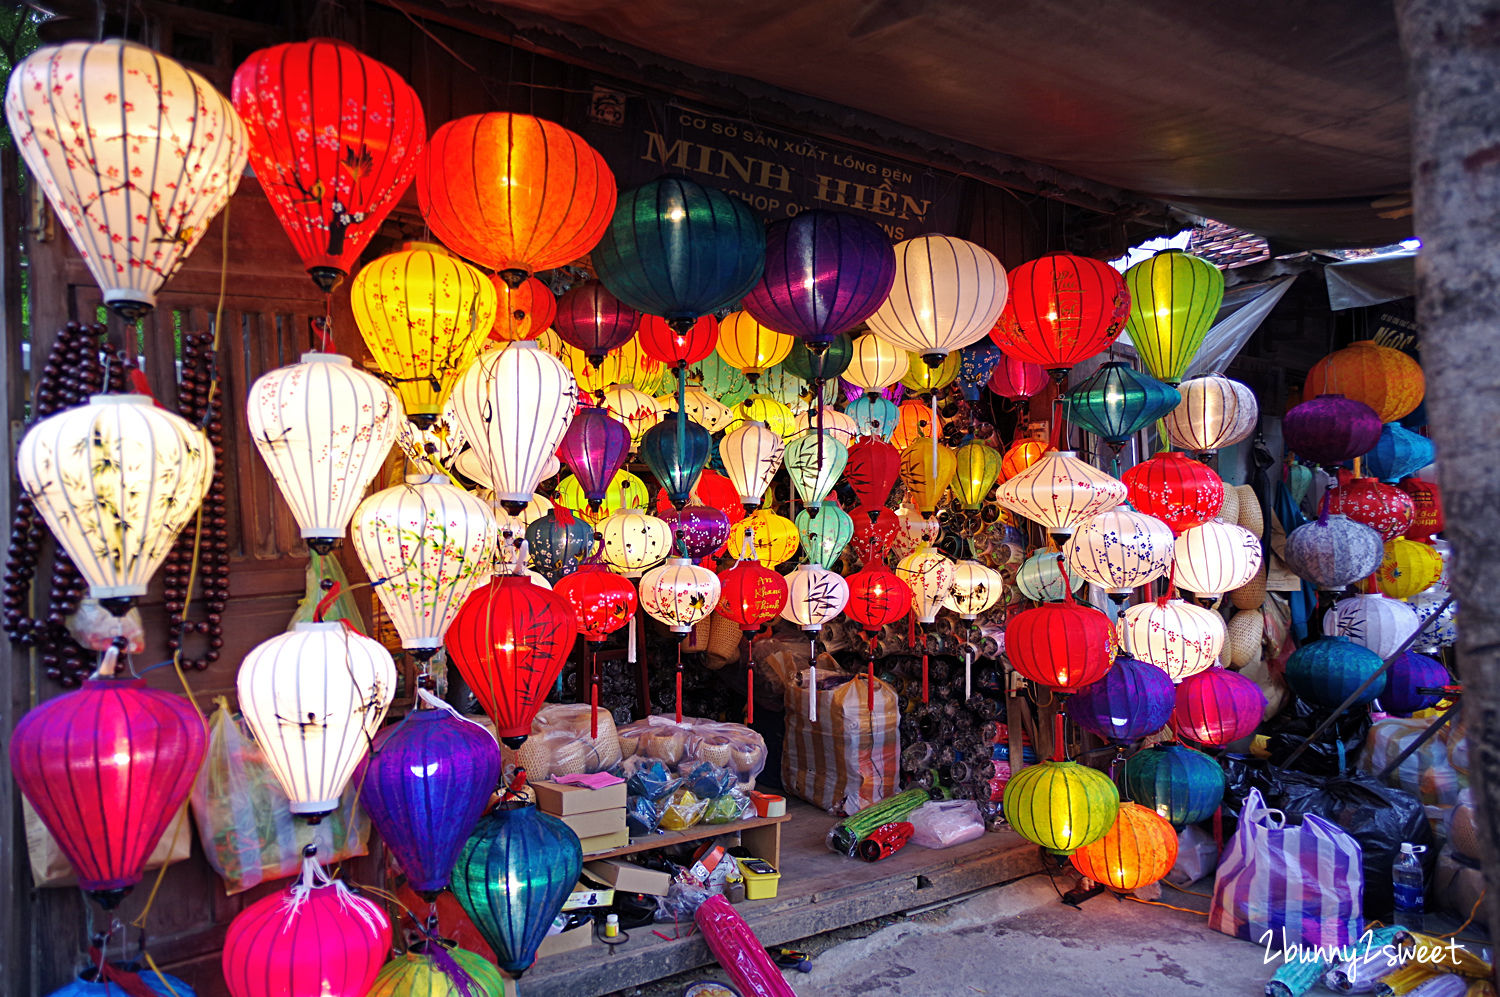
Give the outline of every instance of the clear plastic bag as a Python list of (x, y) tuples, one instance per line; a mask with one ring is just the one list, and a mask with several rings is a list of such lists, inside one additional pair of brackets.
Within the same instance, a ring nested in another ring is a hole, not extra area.
[(685, 830), (695, 825), (702, 820), (709, 807), (710, 801), (698, 797), (688, 789), (683, 788), (674, 793), (661, 812), (660, 827), (662, 831), (676, 831)]
[(714, 825), (731, 823), (738, 820), (746, 819), (754, 815), (754, 806), (748, 795), (737, 789), (711, 800), (703, 818), (705, 824)]
[(682, 786), (682, 779), (676, 775), (660, 760), (648, 758), (635, 757), (626, 759), (621, 768), (621, 776), (627, 780), (627, 794), (642, 797), (652, 801), (659, 801), (673, 793)]
[(906, 819), (913, 827), (912, 842), (930, 849), (941, 849), (975, 839), (984, 835), (985, 827), (977, 802), (969, 800), (938, 800), (925, 803), (910, 814)]
[(741, 724), (717, 722), (685, 716), (680, 724), (671, 717), (658, 715), (649, 717), (620, 729), (619, 736), (622, 753), (627, 757), (652, 758), (679, 770), (705, 763), (734, 772), (737, 788), (747, 792), (755, 788), (755, 780), (764, 769), (767, 756), (766, 745), (760, 734)]
[(80, 602), (76, 611), (65, 620), (65, 624), (71, 635), (80, 646), (96, 651), (102, 652), (109, 648), (117, 637), (125, 637), (127, 641), (125, 653), (140, 654), (145, 648), (144, 630), (139, 610), (132, 607), (124, 616), (116, 616), (103, 608), (93, 598), (85, 598)]

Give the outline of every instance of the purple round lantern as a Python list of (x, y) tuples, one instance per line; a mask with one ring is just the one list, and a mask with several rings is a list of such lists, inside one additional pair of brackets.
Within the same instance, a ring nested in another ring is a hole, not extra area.
[(1403, 652), (1392, 662), (1387, 674), (1386, 689), (1379, 695), (1380, 705), (1389, 714), (1408, 715), (1436, 705), (1442, 698), (1442, 694), (1424, 693), (1418, 690), (1447, 686), (1451, 680), (1447, 669), (1441, 662), (1427, 655), (1408, 650)]
[(1336, 394), (1325, 394), (1295, 406), (1284, 415), (1282, 427), (1286, 448), (1307, 459), (1326, 466), (1334, 466), (1370, 451), (1380, 439), (1382, 426), (1376, 412), (1364, 403)]
[(762, 278), (743, 299), (743, 306), (758, 322), (776, 331), (797, 337), (813, 349), (825, 348), (839, 333), (848, 331), (874, 313), (889, 295), (897, 271), (893, 244), (879, 225), (860, 216), (824, 210), (811, 210), (771, 224), (766, 229), (766, 259)]
[(1163, 669), (1121, 653), (1102, 679), (1078, 691), (1069, 702), (1068, 713), (1081, 727), (1108, 740), (1119, 742), (1129, 742), (1160, 730), (1169, 720), (1175, 705), (1175, 685)]
[(1250, 678), (1217, 665), (1183, 679), (1176, 689), (1175, 708), (1170, 721), (1172, 730), (1183, 739), (1211, 746), (1221, 746), (1253, 734), (1259, 725), (1267, 701), (1259, 686)]
[(728, 516), (720, 509), (699, 505), (691, 505), (659, 514), (659, 518), (668, 524), (674, 537), (674, 548), (680, 555), (697, 561), (714, 553), (727, 542), (731, 526)]
[(597, 509), (604, 500), (612, 480), (628, 458), (631, 441), (631, 431), (602, 408), (590, 407), (581, 409), (576, 413), (559, 446), (559, 456), (572, 470), (591, 508)]
[(361, 788), (360, 800), (415, 890), (429, 901), (447, 884), (458, 853), (470, 835), (498, 783), (502, 759), (496, 739), (482, 727), (443, 709), (416, 709), (398, 723), (380, 730), (373, 740), (372, 749), (353, 778)]
[(638, 323), (638, 313), (620, 301), (599, 282), (588, 282), (573, 287), (559, 299), (554, 327), (562, 340), (583, 352), (593, 366), (598, 367), (605, 355), (631, 338)]

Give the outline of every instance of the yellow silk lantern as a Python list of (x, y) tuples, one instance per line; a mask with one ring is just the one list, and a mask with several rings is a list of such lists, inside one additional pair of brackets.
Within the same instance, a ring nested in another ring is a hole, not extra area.
[(988, 493), (997, 483), (1001, 468), (1002, 459), (999, 452), (983, 443), (971, 442), (959, 448), (955, 453), (956, 467), (952, 485), (964, 509), (977, 510), (985, 499)]
[(1421, 542), (1398, 538), (1385, 544), (1385, 555), (1377, 575), (1378, 584), (1383, 594), (1396, 599), (1406, 599), (1430, 587), (1438, 581), (1442, 573), (1443, 565), (1441, 554), (1433, 547)]
[(899, 450), (906, 450), (920, 437), (930, 438), (941, 435), (943, 421), (934, 414), (931, 407), (923, 399), (909, 399), (902, 402), (898, 410), (897, 422), (889, 441)]
[(908, 370), (899, 382), (914, 392), (925, 393), (937, 391), (951, 383), (957, 377), (962, 361), (962, 354), (957, 351), (946, 354), (938, 366), (929, 367), (921, 357), (908, 351)]
[(606, 354), (596, 368), (582, 351), (559, 340), (560, 357), (574, 375), (582, 391), (593, 393), (601, 392), (616, 384), (628, 384), (646, 393), (653, 395), (664, 388), (667, 372), (666, 365), (646, 354), (637, 335)]
[(1172, 869), (1178, 855), (1178, 836), (1170, 821), (1153, 811), (1133, 802), (1121, 802), (1114, 824), (1104, 836), (1074, 852), (1070, 858), (1073, 865), (1082, 875), (1115, 891), (1128, 892), (1148, 886), (1160, 880)]
[(1181, 381), (1218, 313), (1223, 296), (1225, 281), (1217, 267), (1203, 259), (1177, 250), (1167, 250), (1128, 268), (1124, 275), (1131, 302), (1127, 331), (1146, 371), (1159, 380), (1175, 385)]
[(1340, 394), (1370, 406), (1383, 423), (1397, 421), (1410, 413), (1420, 404), (1425, 393), (1425, 376), (1416, 360), (1399, 350), (1363, 339), (1318, 361), (1308, 373), (1303, 390), (1303, 398), (1311, 398), (1321, 394)]
[(498, 299), (489, 278), (481, 271), (439, 247), (410, 243), (406, 249), (380, 257), (361, 269), (352, 283), (350, 299), (355, 321), (370, 352), (399, 395), (408, 416), (420, 422), (434, 422), (460, 374), (479, 353), (493, 324)]
[(661, 421), (661, 410), (655, 398), (629, 384), (615, 384), (603, 392), (602, 405), (611, 416), (624, 424), (630, 430), (633, 449), (638, 447), (644, 433)]
[(748, 536), (753, 538), (754, 557), (765, 567), (773, 569), (795, 556), (800, 546), (800, 536), (794, 522), (767, 508), (759, 508), (731, 527), (728, 545), (730, 551), (743, 550)]
[(729, 314), (720, 324), (719, 335), (715, 348), (720, 357), (746, 374), (754, 382), (762, 372), (786, 358), (796, 341), (793, 336), (777, 332), (761, 324), (747, 312), (740, 311)]
[[(831, 408), (824, 408), (821, 418), (823, 431), (833, 435), (846, 445), (853, 443), (859, 435), (859, 424), (851, 417), (844, 413)], [(817, 432), (819, 424), (819, 413), (814, 409), (800, 413), (796, 417), (795, 425), (798, 433)]]
[(851, 360), (842, 377), (847, 381), (870, 392), (877, 392), (898, 382), (906, 375), (909, 365), (909, 358), (906, 352), (873, 334), (867, 334), (853, 340)]
[(559, 483), (556, 494), (557, 503), (567, 508), (594, 526), (623, 509), (641, 509), (646, 507), (650, 499), (650, 491), (642, 479), (628, 471), (620, 470), (615, 473), (597, 510), (590, 510), (581, 485), (575, 476), (569, 475)]
[(932, 517), (945, 492), (954, 478), (958, 467), (957, 457), (952, 449), (927, 437), (920, 437), (900, 455), (900, 476), (906, 487), (908, 501), (928, 518)]
[(1103, 772), (1068, 761), (1052, 761), (1026, 767), (1011, 777), (1004, 790), (1003, 809), (1007, 822), (1021, 836), (1055, 853), (1068, 854), (1105, 836), (1114, 824), (1119, 808), (1119, 793), (1111, 779)]
[(796, 420), (790, 409), (777, 399), (765, 394), (754, 394), (747, 398), (732, 410), (733, 414), (731, 420), (724, 426), (726, 434), (749, 422), (761, 422), (785, 440), (797, 434)]

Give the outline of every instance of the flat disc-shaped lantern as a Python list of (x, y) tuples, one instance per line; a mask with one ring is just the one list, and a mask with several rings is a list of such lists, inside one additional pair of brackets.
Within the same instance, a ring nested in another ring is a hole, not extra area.
[(235, 192), (246, 163), (248, 140), (244, 124), (228, 100), (200, 75), (140, 44), (114, 39), (95, 43), (76, 42), (39, 48), (13, 68), (5, 99), (7, 119), (19, 151), (103, 293), (103, 302), (129, 321), (153, 309), (159, 288), (175, 273)]
[(1051, 450), (1047, 443), (1036, 440), (1026, 440), (1016, 443), (1008, 448), (1002, 456), (1001, 469), (998, 481), (1002, 483), (1017, 475), (1033, 465)]
[[(1309, 641), (1293, 652), (1286, 662), (1285, 677), (1289, 686), (1301, 698), (1325, 707), (1337, 707), (1380, 670), (1384, 662), (1376, 652), (1353, 643), (1347, 637), (1335, 636)], [(1383, 676), (1370, 684), (1352, 705), (1359, 706), (1373, 702), (1384, 690), (1387, 678)]]
[(1443, 698), (1441, 693), (1424, 692), (1423, 690), (1439, 689), (1450, 684), (1451, 678), (1446, 667), (1439, 661), (1429, 656), (1408, 650), (1396, 656), (1387, 673), (1386, 687), (1379, 698), (1381, 708), (1392, 715), (1407, 715), (1435, 706)]
[(1351, 641), (1374, 651), (1384, 659), (1394, 655), (1417, 630), (1420, 624), (1416, 611), (1406, 603), (1380, 594), (1358, 594), (1339, 600), (1323, 616), (1323, 631), (1325, 635), (1348, 637)]
[(729, 314), (721, 321), (716, 349), (721, 358), (744, 373), (753, 384), (763, 372), (784, 360), (796, 342), (793, 337), (763, 325), (746, 311), (737, 311)]
[(1003, 809), (1006, 820), (1019, 835), (1054, 853), (1067, 854), (1103, 837), (1113, 825), (1119, 808), (1119, 793), (1111, 779), (1103, 772), (1068, 761), (1049, 761), (1025, 767), (1011, 777), (1004, 788)]
[(1287, 536), (1283, 556), (1288, 568), (1322, 589), (1336, 591), (1373, 574), (1379, 567), (1383, 549), (1380, 535), (1371, 528), (1340, 515), (1327, 515), (1296, 528)]
[(1117, 449), (1135, 434), (1173, 410), (1181, 401), (1181, 394), (1174, 388), (1121, 362), (1108, 362), (1066, 394), (1068, 417), (1073, 421)]
[(1070, 857), (1071, 864), (1085, 878), (1118, 892), (1126, 893), (1149, 886), (1163, 879), (1175, 865), (1178, 853), (1178, 835), (1170, 822), (1156, 813), (1133, 802), (1121, 802), (1115, 822), (1103, 837), (1075, 851)]
[(1137, 510), (1161, 520), (1177, 533), (1205, 523), (1217, 516), (1225, 501), (1225, 486), (1219, 475), (1205, 465), (1178, 451), (1166, 451), (1128, 469), (1122, 475), (1131, 505)]
[(892, 345), (923, 357), (930, 365), (941, 361), (943, 357), (984, 337), (992, 329), (1007, 299), (1007, 280), (1004, 268), (993, 254), (975, 243), (945, 235), (923, 235), (895, 244), (895, 277), (888, 297), (868, 319), (870, 330)]
[(952, 486), (963, 508), (970, 511), (978, 510), (998, 480), (1002, 458), (1000, 453), (988, 445), (978, 442), (969, 442), (955, 451), (956, 468)]
[(587, 641), (598, 643), (628, 624), (637, 611), (638, 599), (634, 584), (598, 564), (584, 564), (576, 571), (560, 579), (553, 590), (570, 603), (578, 621), (579, 633)]
[(1163, 670), (1176, 682), (1216, 665), (1226, 636), (1225, 620), (1218, 613), (1180, 600), (1161, 599), (1129, 607), (1117, 623), (1122, 646), (1130, 648), (1133, 655)]
[(1181, 382), (1218, 314), (1224, 293), (1225, 280), (1221, 271), (1206, 260), (1178, 250), (1166, 250), (1129, 268), (1123, 276), (1131, 301), (1126, 329), (1144, 368), (1155, 377), (1169, 384)]
[(495, 321), (488, 336), (492, 341), (503, 342), (538, 339), (550, 327), (556, 316), (558, 303), (550, 288), (535, 278), (528, 278), (512, 289), (499, 274), (489, 277), (496, 292), (497, 302)]
[(1217, 375), (1207, 375), (1186, 380), (1177, 385), (1183, 400), (1164, 418), (1165, 426), (1169, 437), (1174, 444), (1188, 451), (1211, 454), (1247, 439), (1254, 430), (1260, 413), (1253, 390), (1240, 382)]
[(576, 412), (561, 440), (559, 455), (572, 471), (589, 505), (596, 509), (603, 503), (616, 474), (623, 466), (629, 455), (631, 440), (630, 430), (602, 408), (586, 407)]
[(497, 576), (472, 594), (452, 622), (445, 644), (456, 667), (496, 726), (498, 735), (508, 746), (518, 746), (530, 733), (531, 723), (571, 652), (579, 626), (568, 601), (522, 575)]
[(850, 362), (842, 375), (844, 380), (868, 392), (878, 392), (899, 382), (906, 374), (909, 363), (909, 353), (901, 347), (873, 333), (857, 337), (853, 342)]
[(780, 614), (783, 618), (810, 632), (816, 632), (843, 612), (850, 596), (849, 585), (842, 576), (825, 568), (810, 564), (800, 566), (787, 577), (788, 587), (787, 601)]
[(1183, 739), (1211, 746), (1222, 746), (1253, 734), (1259, 725), (1267, 700), (1258, 685), (1250, 678), (1216, 665), (1183, 679), (1177, 686), (1174, 711), (1171, 720), (1172, 730)]
[(666, 177), (624, 192), (591, 259), (601, 280), (618, 298), (642, 312), (662, 317), (682, 328), (742, 298), (760, 279), (764, 265), (765, 237), (761, 223), (742, 200), (683, 177)]
[(528, 115), (492, 112), (451, 120), (434, 131), (416, 178), (419, 207), (428, 225), (445, 245), (467, 258), (497, 271), (515, 286), (531, 273), (561, 266), (586, 255), (600, 240), (616, 206), (616, 181), (604, 159), (578, 135), (557, 124)]
[(1172, 564), (1174, 537), (1170, 528), (1161, 520), (1123, 506), (1086, 520), (1067, 541), (1063, 549), (1071, 571), (1100, 586), (1110, 595), (1123, 595), (1165, 576)]
[(496, 519), (486, 503), (452, 484), (442, 475), (411, 475), (405, 484), (370, 495), (355, 511), (350, 531), (356, 554), (375, 586), (374, 590), (400, 636), (403, 648), (417, 651), (422, 658), (441, 648), (448, 625), (469, 594), (490, 576), (498, 539)]
[(673, 367), (697, 363), (713, 353), (719, 336), (719, 322), (711, 315), (704, 315), (681, 331), (675, 330), (661, 316), (641, 314), (636, 334), (642, 348), (651, 357)]
[(768, 568), (773, 568), (791, 559), (796, 554), (799, 544), (799, 532), (794, 522), (767, 508), (760, 508), (731, 526), (729, 544), (731, 550), (742, 550), (747, 542), (752, 543), (755, 557), (760, 563)]
[(303, 263), (319, 286), (329, 292), (348, 273), (414, 177), (426, 142), (426, 121), (415, 90), (390, 68), (337, 39), (317, 38), (255, 51), (235, 72), (231, 97), (249, 135), (251, 164), (266, 196)]
[(1153, 665), (1122, 653), (1117, 654), (1109, 671), (1099, 680), (1079, 690), (1068, 702), (1068, 715), (1086, 730), (1117, 743), (1127, 743), (1160, 731), (1170, 718), (1175, 704), (1175, 686), (1165, 672)]
[(1331, 467), (1370, 451), (1379, 440), (1382, 425), (1375, 413), (1368, 405), (1341, 395), (1325, 394), (1301, 403), (1286, 412), (1281, 423), (1286, 449), (1310, 461)]
[(1014, 400), (1028, 399), (1040, 392), (1049, 382), (1047, 371), (1040, 365), (1017, 359), (1005, 353), (992, 371), (987, 383), (991, 391), (1003, 398)]
[(148, 395), (94, 395), (87, 404), (63, 410), (34, 424), (22, 439), (16, 455), (17, 475), (25, 492), (90, 587), (90, 594), (121, 615), (138, 597), (146, 594), (151, 577), (170, 551), (179, 532), (192, 520), (213, 478), (214, 454), (203, 432), (180, 417), (156, 406)]
[(1076, 593), (1084, 583), (1084, 577), (1080, 574), (1067, 575), (1062, 568), (1063, 554), (1049, 551), (1038, 551), (1021, 566), (1016, 575), (1016, 585), (1027, 598), (1038, 603), (1062, 600), (1070, 589)]
[(143, 679), (131, 677), (96, 677), (84, 682), (80, 689), (43, 702), (23, 715), (10, 738), (9, 757), (14, 780), (77, 873), (79, 885), (106, 909), (113, 909), (142, 875), (144, 864), (181, 808), (196, 779), (206, 751), (205, 724), (194, 708), (182, 697), (146, 688)]
[(855, 422), (858, 434), (886, 441), (893, 435), (900, 413), (897, 405), (888, 399), (875, 395), (867, 395), (854, 400), (847, 405), (845, 412)]
[(1023, 264), (1012, 270), (1010, 298), (989, 333), (994, 343), (1011, 356), (1057, 373), (1067, 369), (1107, 348), (1123, 329), (1130, 300), (1121, 275), (1105, 262), (1066, 253), (1053, 253)]
[(854, 520), (836, 502), (822, 502), (817, 508), (805, 508), (796, 513), (795, 522), (803, 551), (809, 561), (826, 569), (833, 568), (843, 551), (853, 538), (855, 530)]
[(645, 612), (677, 634), (686, 634), (713, 612), (720, 599), (720, 581), (713, 571), (694, 564), (686, 558), (673, 557), (664, 564), (645, 573), (640, 582), (640, 603)]
[(403, 411), (396, 394), (379, 379), (353, 366), (349, 356), (326, 353), (305, 353), (298, 364), (271, 370), (250, 387), (246, 405), (247, 424), (254, 442), (293, 513), (310, 548), (326, 554), (341, 541), (354, 510), (369, 483), (379, 471), (395, 439)]
[(1378, 570), (1377, 582), (1382, 592), (1391, 598), (1406, 599), (1436, 584), (1442, 575), (1443, 563), (1441, 555), (1429, 544), (1399, 538), (1384, 545), (1383, 557)]
[(1436, 455), (1435, 448), (1431, 440), (1396, 423), (1388, 423), (1382, 427), (1380, 438), (1364, 456), (1366, 470), (1373, 476), (1385, 482), (1397, 482), (1410, 477), (1433, 462)]
[(1178, 743), (1170, 742), (1155, 745), (1132, 756), (1126, 763), (1124, 772), (1126, 793), (1178, 827), (1197, 822), (1213, 815), (1221, 803), (1226, 783), (1224, 771), (1212, 757)]
[(923, 435), (901, 453), (900, 474), (907, 491), (907, 501), (930, 520), (934, 515), (957, 471), (957, 457), (952, 449)]
[(585, 522), (566, 510), (550, 512), (525, 527), (525, 536), (534, 567), (553, 582), (577, 568), (578, 564), (594, 548), (594, 531)]
[(1319, 360), (1308, 373), (1303, 391), (1305, 397), (1335, 392), (1365, 404), (1374, 410), (1382, 423), (1396, 422), (1416, 409), (1425, 395), (1425, 378), (1418, 362), (1402, 351), (1362, 339)]
[(1259, 571), (1263, 558), (1260, 538), (1246, 528), (1215, 519), (1183, 531), (1175, 540), (1175, 581), (1178, 586), (1199, 596), (1212, 596), (1231, 591), (1248, 583)]
[(973, 560), (960, 560), (954, 567), (952, 581), (942, 603), (943, 607), (957, 614), (963, 619), (972, 620), (995, 606), (1004, 594), (1004, 577), (996, 570)]
[(592, 366), (598, 367), (606, 354), (630, 340), (638, 324), (638, 312), (616, 299), (601, 283), (591, 281), (577, 285), (569, 290), (558, 300), (554, 328), (563, 342), (581, 351)]
[(288, 796), (292, 814), (315, 816), (333, 812), (349, 779), (383, 721), (395, 694), (397, 674), (391, 655), (381, 644), (354, 631), (343, 623), (298, 622), (293, 630), (256, 645), (246, 656), (237, 675), (237, 693), (243, 715), (276, 778)]
[(645, 433), (660, 422), (662, 417), (662, 408), (651, 395), (629, 384), (614, 384), (603, 393), (602, 404), (612, 417), (626, 425), (630, 431), (633, 446), (639, 447)]
[(780, 434), (760, 422), (747, 422), (741, 426), (727, 433), (718, 446), (725, 474), (737, 489), (742, 504), (748, 509), (758, 506), (772, 478), (781, 467), (786, 447)]
[(640, 577), (643, 572), (661, 563), (672, 552), (673, 540), (671, 529), (663, 520), (636, 509), (626, 509), (615, 513), (604, 520), (599, 529), (603, 537), (603, 557), (611, 569), (628, 577)]
[(659, 517), (672, 531), (674, 556), (684, 556), (692, 560), (700, 560), (722, 547), (728, 541), (731, 524), (729, 518), (722, 510), (699, 504), (660, 512)]
[(896, 256), (883, 228), (860, 215), (816, 209), (770, 224), (766, 231), (766, 261), (763, 276), (745, 297), (744, 307), (761, 323), (821, 350), (837, 336), (864, 321), (888, 298), (896, 272)]
[(913, 611), (920, 623), (934, 623), (939, 610), (949, 596), (953, 585), (955, 568), (955, 563), (929, 544), (923, 543), (912, 553), (901, 559), (896, 568), (897, 575), (905, 581), (913, 592)]
[(804, 505), (814, 507), (820, 506), (844, 471), (848, 458), (848, 449), (833, 434), (812, 432), (794, 437), (785, 449), (784, 463), (793, 484)]
[(1126, 485), (1083, 461), (1070, 451), (1053, 451), (1045, 454), (1028, 468), (1003, 482), (999, 487), (997, 497), (1001, 506), (1046, 528), (1050, 533), (1060, 536), (1071, 534), (1081, 523), (1124, 502), (1127, 494)]
[(563, 364), (528, 340), (480, 355), (462, 375), (452, 394), (452, 406), (458, 425), (477, 452), (498, 499), (509, 511), (518, 512), (529, 502), (549, 460), (558, 449), (577, 408), (578, 388), (575, 379)]
[(1358, 478), (1329, 491), (1329, 511), (1334, 514), (1341, 514), (1376, 530), (1386, 542), (1403, 535), (1411, 528), (1415, 513), (1415, 507), (1411, 496), (1397, 486), (1379, 481), (1374, 478)]
[[(685, 408), (690, 420), (702, 426), (712, 434), (726, 428), (735, 417), (737, 411), (722, 404), (700, 386), (690, 384), (685, 393)], [(663, 414), (677, 410), (677, 395), (673, 391), (657, 398), (658, 406)]]
[(712, 439), (708, 431), (690, 418), (671, 411), (664, 414), (660, 422), (646, 431), (641, 438), (640, 455), (657, 479), (673, 504), (680, 506), (690, 501), (692, 490), (707, 463), (712, 445)]
[(412, 887), (430, 901), (448, 884), (454, 861), (498, 785), (502, 758), (495, 739), (487, 730), (447, 709), (413, 709), (400, 722), (380, 730), (355, 777), (361, 800), (387, 848), (393, 853)]
[(1006, 626), (1005, 651), (1011, 665), (1023, 676), (1049, 688), (1070, 692), (1096, 682), (1106, 675), (1112, 664), (1109, 618), (1099, 610), (1076, 604), (1068, 592), (1063, 602), (1047, 602), (1017, 614)]
[(971, 402), (978, 401), (982, 390), (989, 381), (994, 371), (1007, 357), (994, 343), (987, 339), (982, 339), (962, 351), (957, 383), (964, 398)]

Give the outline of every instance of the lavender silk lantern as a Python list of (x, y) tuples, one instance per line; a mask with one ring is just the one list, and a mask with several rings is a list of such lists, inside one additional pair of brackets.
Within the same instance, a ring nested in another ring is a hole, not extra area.
[(637, 312), (617, 299), (600, 282), (588, 282), (572, 288), (559, 299), (554, 327), (562, 340), (583, 352), (593, 366), (597, 368), (606, 354), (628, 341), (634, 333), (639, 317)]
[(1381, 425), (1378, 415), (1368, 405), (1338, 394), (1325, 394), (1295, 406), (1284, 415), (1282, 427), (1286, 448), (1311, 461), (1327, 466), (1333, 466), (1365, 453), (1374, 447), (1381, 435)]
[(1384, 544), (1379, 531), (1341, 515), (1330, 515), (1325, 510), (1319, 519), (1296, 528), (1287, 536), (1284, 558), (1287, 564), (1297, 575), (1312, 582), (1321, 589), (1337, 591), (1360, 579), (1368, 577), (1378, 569), (1384, 556)]
[(415, 890), (430, 902), (447, 884), (458, 853), (473, 830), (499, 779), (501, 754), (493, 736), (483, 728), (443, 708), (413, 710), (397, 724), (382, 729), (373, 740), (373, 749), (353, 779), (361, 788), (360, 800)]
[(561, 442), (558, 455), (572, 470), (591, 508), (597, 510), (606, 497), (611, 482), (628, 457), (631, 444), (631, 433), (628, 427), (608, 414), (605, 408), (590, 407), (581, 409), (576, 413)]
[(691, 505), (660, 514), (660, 519), (668, 524), (674, 537), (674, 552), (695, 561), (711, 555), (727, 542), (731, 526), (728, 516), (720, 509), (699, 505)]
[(1068, 713), (1081, 727), (1106, 739), (1119, 742), (1129, 742), (1158, 731), (1166, 724), (1174, 709), (1175, 688), (1171, 678), (1159, 667), (1121, 653), (1105, 677), (1078, 691), (1068, 705)]

